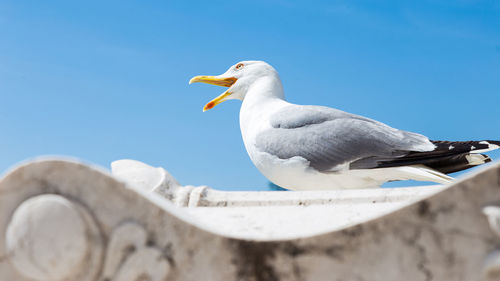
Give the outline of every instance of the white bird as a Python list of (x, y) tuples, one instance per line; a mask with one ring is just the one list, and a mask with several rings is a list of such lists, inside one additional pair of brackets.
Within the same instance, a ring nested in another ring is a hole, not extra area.
[(245, 147), (253, 163), (264, 176), (277, 185), (287, 189), (298, 190), (310, 190), (377, 187), (388, 181), (407, 180), (431, 181), (443, 184), (448, 183), (454, 179), (446, 174), (459, 171), (491, 161), (488, 156), (480, 154), (500, 147), (500, 141), (469, 141), (465, 142), (433, 141), (420, 134), (399, 130), (377, 121), (329, 107), (293, 104), (286, 101), (281, 81), (277, 72), (273, 67), (262, 61), (242, 61), (232, 66), (223, 74), (216, 76), (197, 76), (192, 78), (189, 83), (200, 82), (228, 87), (225, 92), (204, 106), (205, 111), (226, 100), (233, 99), (243, 100), (240, 111), (240, 127)]

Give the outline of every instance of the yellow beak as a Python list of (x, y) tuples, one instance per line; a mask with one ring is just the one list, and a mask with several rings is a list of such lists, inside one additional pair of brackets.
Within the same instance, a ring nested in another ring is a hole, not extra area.
[(224, 78), (220, 78), (216, 76), (194, 76), (189, 82), (189, 84), (200, 82), (215, 85), (227, 87), (229, 87), (234, 84), (237, 80), (236, 78), (232, 77)]
[(211, 109), (218, 104), (224, 101), (227, 96), (231, 95), (231, 93), (227, 91), (225, 91), (225, 92), (214, 99), (212, 100), (204, 106), (203, 111), (204, 112), (210, 109)]
[[(231, 87), (237, 80), (237, 78), (231, 77), (226, 78), (222, 78), (215, 76), (194, 76), (189, 82), (189, 84), (200, 82), (215, 85), (227, 87)], [(232, 94), (228, 91), (225, 91), (225, 92), (208, 103), (204, 106), (203, 110), (204, 112), (212, 108), (218, 104), (224, 101), (226, 97), (227, 97)]]

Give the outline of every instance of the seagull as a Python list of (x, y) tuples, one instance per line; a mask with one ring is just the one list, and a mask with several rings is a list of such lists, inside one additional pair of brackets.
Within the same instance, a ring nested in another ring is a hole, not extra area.
[(252, 162), (265, 177), (278, 186), (292, 190), (318, 190), (367, 188), (378, 187), (386, 182), (404, 180), (429, 181), (447, 185), (454, 179), (446, 174), (450, 174), (492, 161), (487, 155), (481, 153), (500, 148), (500, 141), (434, 141), (421, 134), (396, 129), (378, 121), (325, 106), (303, 105), (292, 104), (286, 101), (282, 84), (277, 71), (268, 63), (261, 61), (242, 61), (232, 66), (223, 74), (216, 76), (195, 76), (188, 83), (200, 82), (227, 87), (226, 91), (205, 105), (202, 111), (207, 111), (223, 101), (237, 99), (242, 101), (240, 112), (240, 128), (245, 147)]

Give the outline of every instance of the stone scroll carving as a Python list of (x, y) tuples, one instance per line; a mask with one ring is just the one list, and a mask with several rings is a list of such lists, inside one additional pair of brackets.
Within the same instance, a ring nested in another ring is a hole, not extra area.
[(170, 264), (161, 251), (148, 243), (147, 234), (143, 227), (136, 223), (132, 222), (125, 222), (118, 226), (112, 233), (107, 250), (102, 280), (119, 281), (134, 281), (139, 280), (162, 281), (166, 279), (170, 270)]
[(46, 194), (33, 197), (21, 203), (14, 212), (6, 231), (5, 243), (9, 260), (19, 274), (30, 280), (43, 281), (60, 281), (67, 280), (90, 281), (96, 280), (109, 281), (162, 281), (166, 279), (170, 270), (170, 264), (162, 251), (149, 242), (145, 229), (137, 223), (127, 221), (118, 225), (111, 233), (106, 250), (103, 238), (97, 225), (90, 212), (84, 207), (77, 203), (62, 196), (53, 194)]
[[(499, 180), (500, 163), (461, 181), (445, 187), (316, 192), (234, 192), (218, 191), (203, 187), (185, 187), (165, 179), (164, 170), (136, 165), (136, 170), (122, 170), (132, 166), (115, 166), (114, 172), (123, 172), (121, 178), (115, 178), (105, 172), (82, 164), (59, 160), (44, 160), (21, 166), (0, 180), (0, 281), (85, 281), (250, 280), (387, 280), (500, 280), (500, 205), (483, 208), (484, 216), (478, 211), (487, 204), (500, 201)], [(163, 201), (159, 194), (169, 199)]]
[(20, 274), (31, 280), (42, 281), (75, 280), (89, 281), (95, 280), (99, 272), (103, 251), (101, 234), (94, 220), (88, 211), (82, 206), (59, 195), (47, 194), (33, 197), (20, 204), (15, 211), (7, 228), (5, 244), (10, 262)]

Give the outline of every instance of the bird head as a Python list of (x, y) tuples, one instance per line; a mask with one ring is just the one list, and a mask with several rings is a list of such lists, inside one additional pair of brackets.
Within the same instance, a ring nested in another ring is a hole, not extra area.
[(205, 105), (203, 111), (209, 110), (221, 102), (232, 99), (244, 100), (249, 88), (259, 79), (270, 75), (277, 76), (277, 73), (272, 66), (262, 61), (242, 61), (230, 67), (225, 73), (217, 76), (194, 76), (189, 82), (189, 84), (199, 82), (221, 86), (228, 87), (226, 91)]

